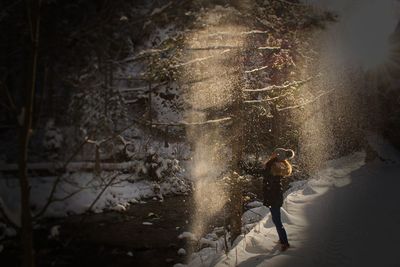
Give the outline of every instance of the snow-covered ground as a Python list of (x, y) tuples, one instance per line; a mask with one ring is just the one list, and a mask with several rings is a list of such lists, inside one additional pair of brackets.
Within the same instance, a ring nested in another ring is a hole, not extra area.
[[(365, 164), (365, 153), (359, 152), (352, 155), (328, 162), (327, 167), (315, 174), (313, 178), (305, 182), (295, 182), (289, 191), (282, 210), (282, 220), (287, 231), (291, 248), (285, 252), (280, 252), (277, 242), (278, 238), (268, 209), (263, 206), (254, 208), (244, 214), (243, 221), (253, 228), (245, 235), (238, 237), (233, 248), (226, 255), (223, 251), (212, 248), (206, 248), (193, 255), (188, 266), (333, 266), (398, 266), (400, 261), (397, 257), (397, 243), (400, 237), (400, 207), (397, 201), (397, 196), (400, 186), (400, 154), (383, 140), (375, 136), (370, 136), (370, 142), (374, 148), (385, 161), (376, 160)], [(252, 224), (257, 218), (256, 214), (260, 214), (262, 219), (258, 223)]]
[[(44, 214), (45, 217), (63, 217), (72, 214), (80, 214), (86, 212), (91, 207), (90, 211), (98, 213), (106, 210), (125, 211), (129, 205), (143, 202), (143, 199), (155, 197), (162, 201), (164, 196), (170, 194), (187, 194), (191, 189), (191, 182), (187, 179), (185, 169), (180, 167), (177, 161), (161, 159), (152, 163), (145, 163), (139, 160), (136, 165), (136, 170), (132, 170), (131, 173), (111, 172), (103, 172), (98, 176), (90, 172), (83, 172), (67, 173), (62, 176), (56, 188), (52, 204), (48, 206), (47, 210)], [(1, 177), (0, 182), (0, 204), (13, 222), (19, 225), (19, 215), (20, 211), (19, 200), (19, 183), (18, 179)], [(31, 204), (34, 215), (39, 212), (46, 203), (57, 177), (53, 176), (47, 177), (31, 177)], [(150, 164), (155, 164), (160, 163), (153, 168), (160, 181), (157, 182), (141, 177), (149, 172)]]

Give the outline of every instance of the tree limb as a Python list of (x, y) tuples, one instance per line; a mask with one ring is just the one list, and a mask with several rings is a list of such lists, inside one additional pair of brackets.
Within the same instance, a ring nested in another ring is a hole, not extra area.
[(137, 120), (137, 122), (144, 124), (151, 125), (170, 126), (188, 126), (205, 125), (209, 124), (220, 123), (224, 122), (229, 121), (233, 118), (229, 117), (226, 117), (226, 118), (217, 119), (213, 120), (209, 120), (201, 122), (182, 122), (170, 123), (172, 122), (167, 123), (155, 122), (150, 122), (141, 120)]
[(97, 202), (103, 194), (107, 188), (111, 185), (114, 180), (118, 177), (119, 173), (116, 174), (112, 177), (111, 177), (109, 181), (100, 192), (96, 197), (89, 207), (88, 206), (87, 212), (90, 212), (93, 207)]
[(295, 86), (293, 87), (298, 87), (310, 81), (316, 77), (315, 75), (314, 77), (310, 77), (305, 80), (296, 81), (285, 83), (282, 85), (273, 85), (258, 89), (245, 89), (242, 91), (247, 92), (266, 92), (274, 90), (282, 89), (286, 89)]
[(54, 203), (55, 202), (62, 202), (70, 198), (79, 193), (83, 191), (83, 188), (80, 189), (68, 194), (65, 196), (61, 198), (54, 198), (52, 202)]
[(264, 99), (256, 100), (249, 100), (243, 102), (245, 103), (251, 104), (254, 103), (259, 103), (270, 102), (284, 97), (290, 94), (291, 93), (287, 92), (283, 94), (275, 97), (269, 98), (269, 97)]
[[(53, 184), (48, 198), (47, 201), (43, 207), (37, 214), (32, 217), (35, 219), (36, 219), (43, 215), (46, 211), (47, 209), (53, 201), (53, 200), (57, 187), (61, 180), (63, 173), (60, 173), (56, 178), (55, 182)], [(88, 139), (85, 139), (76, 149), (64, 163), (61, 168), (61, 170), (65, 170), (67, 166), (72, 160), (81, 150), (83, 146), (87, 143)]]
[(189, 65), (200, 62), (208, 60), (214, 58), (214, 57), (222, 55), (228, 52), (233, 51), (229, 49), (227, 49), (216, 55), (206, 56), (208, 57), (198, 58), (194, 59), (187, 62), (181, 63), (171, 66), (173, 68), (183, 67), (184, 66)]
[(210, 37), (213, 37), (222, 35), (227, 36), (239, 36), (244, 35), (261, 34), (266, 34), (270, 33), (270, 31), (254, 30), (249, 30), (251, 31), (235, 32), (218, 32), (207, 35)]
[(298, 105), (290, 106), (282, 108), (277, 108), (277, 111), (282, 111), (294, 109), (300, 108), (312, 103), (313, 103), (323, 96), (329, 94), (335, 90), (333, 89), (330, 90), (325, 92), (323, 92), (321, 93), (312, 99), (307, 101), (303, 103)]
[(279, 50), (282, 48), (278, 46), (266, 46), (264, 47), (259, 47), (256, 49), (261, 50)]
[(250, 70), (245, 71), (246, 75), (247, 74), (260, 71), (268, 68), (269, 66), (267, 65), (265, 66), (264, 66)]

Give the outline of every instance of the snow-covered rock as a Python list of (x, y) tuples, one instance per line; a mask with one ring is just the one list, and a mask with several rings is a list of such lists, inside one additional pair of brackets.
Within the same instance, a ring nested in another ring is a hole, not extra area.
[(187, 254), (185, 249), (184, 248), (180, 248), (177, 252), (178, 255), (181, 256), (185, 256)]
[(119, 212), (123, 212), (126, 211), (126, 207), (125, 206), (121, 204), (119, 204), (115, 205), (115, 206), (111, 208), (111, 210)]
[(199, 242), (200, 242), (201, 247), (216, 247), (217, 242), (206, 238), (201, 238)]
[(205, 236), (206, 239), (215, 241), (216, 239), (217, 241), (218, 237), (216, 233), (214, 232), (210, 233)]
[(196, 241), (197, 239), (197, 238), (193, 233), (189, 232), (184, 232), (177, 237), (180, 239), (190, 239), (188, 240)]
[(50, 233), (48, 237), (50, 239), (55, 239), (59, 237), (60, 233), (59, 231), (61, 226), (60, 225), (56, 225), (54, 226), (50, 229)]
[(254, 208), (263, 206), (263, 203), (259, 201), (255, 201), (248, 203), (246, 206), (249, 208)]

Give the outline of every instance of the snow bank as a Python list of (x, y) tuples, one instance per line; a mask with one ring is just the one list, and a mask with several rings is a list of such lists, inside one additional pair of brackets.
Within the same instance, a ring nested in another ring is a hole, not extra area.
[[(180, 175), (175, 175), (165, 178), (162, 182), (158, 183), (147, 180), (140, 180), (136, 175), (115, 173), (116, 172), (104, 172), (97, 178), (93, 173), (83, 172), (66, 174), (62, 178), (58, 186), (54, 197), (55, 201), (48, 208), (45, 214), (46, 217), (63, 217), (72, 214), (80, 214), (88, 211), (94, 200), (101, 194), (99, 198), (92, 208), (92, 211), (97, 213), (107, 210), (113, 210), (121, 212), (125, 211), (128, 206), (133, 203), (138, 203), (141, 199), (154, 197), (158, 197), (162, 199), (162, 195), (175, 194), (183, 194), (189, 192), (190, 188), (189, 180)], [(18, 179), (6, 179), (1, 176), (0, 183), (0, 204), (6, 208), (7, 213), (14, 221), (18, 221), (20, 207), (19, 204), (19, 184)], [(37, 213), (45, 204), (49, 196), (56, 177), (33, 177), (31, 180), (31, 202), (33, 209), (33, 214)], [(113, 179), (111, 185), (104, 190), (110, 179)]]
[(193, 241), (197, 240), (197, 238), (193, 233), (189, 232), (184, 232), (177, 237), (180, 239), (188, 239)]
[[(285, 253), (280, 254), (277, 234), (268, 209), (264, 206), (259, 206), (259, 203), (253, 203), (249, 206), (256, 206), (243, 214), (242, 220), (244, 224), (245, 235), (238, 236), (228, 254), (224, 254), (224, 243), (221, 242), (219, 249), (209, 246), (193, 254), (188, 265), (193, 267), (199, 266), (274, 266), (273, 264), (289, 256)], [(303, 228), (307, 226), (308, 222), (304, 211), (306, 206), (311, 203), (316, 198), (327, 192), (329, 188), (346, 186), (351, 182), (350, 175), (355, 171), (361, 168), (365, 163), (365, 153), (360, 152), (335, 160), (329, 161), (324, 169), (316, 173), (307, 181), (298, 181), (291, 184), (291, 188), (286, 192), (287, 196), (281, 212), (282, 220), (287, 231), (292, 247), (290, 251), (301, 245)]]

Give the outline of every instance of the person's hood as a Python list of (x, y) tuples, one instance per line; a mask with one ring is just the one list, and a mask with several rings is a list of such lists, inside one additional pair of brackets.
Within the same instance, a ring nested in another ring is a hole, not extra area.
[(275, 154), (277, 159), (280, 161), (288, 160), (292, 159), (295, 155), (294, 151), (290, 149), (278, 148), (276, 148), (273, 153)]

